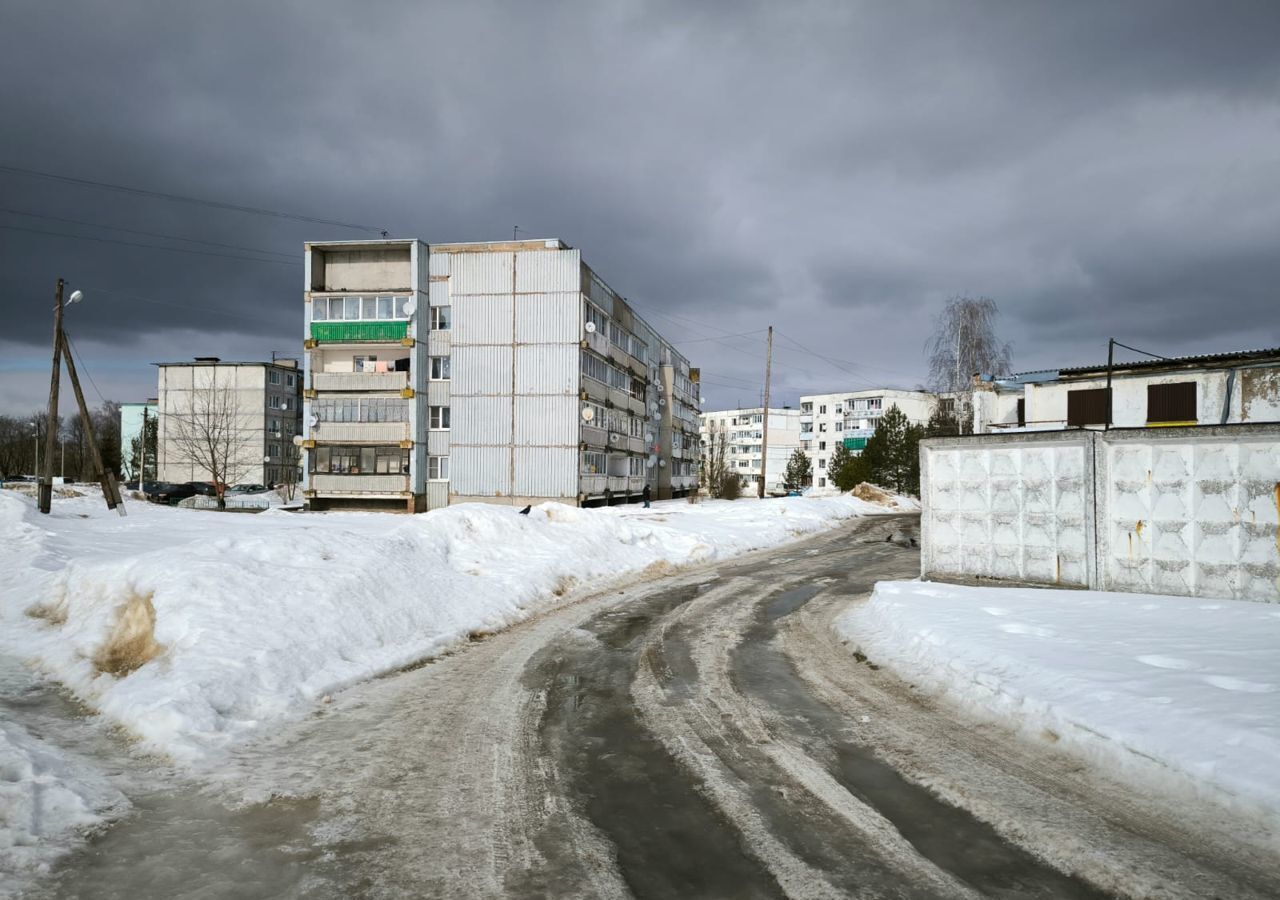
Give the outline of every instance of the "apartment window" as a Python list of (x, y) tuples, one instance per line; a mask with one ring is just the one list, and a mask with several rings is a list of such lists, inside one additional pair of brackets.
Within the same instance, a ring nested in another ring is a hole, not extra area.
[(281, 384), (281, 372), (274, 370), (270, 370), (268, 374), (270, 384), (277, 385)]
[(447, 481), (449, 478), (449, 456), (430, 456), (428, 459), (428, 480), (433, 481)]
[(409, 450), (396, 447), (383, 446), (371, 447), (348, 446), (319, 446), (313, 456), (313, 473), (330, 474), (407, 474), (409, 470)]
[(827, 432), (827, 423), (823, 422), (819, 423), (818, 430), (820, 432)]
[(834, 409), (834, 414), (838, 416), (843, 415), (843, 408), (837, 405)]
[(366, 372), (371, 373), (377, 370), (378, 355), (360, 355), (353, 357), (353, 370), (358, 373)]
[(313, 321), (342, 321), (409, 319), (406, 307), (409, 296), (345, 296), (343, 297), (316, 297), (312, 299), (311, 312)]
[(824, 404), (819, 407), (819, 414), (826, 414), (827, 410), (827, 408)]
[(342, 398), (331, 398), (327, 397), (313, 401), (310, 407), (311, 413), (320, 422), (408, 422), (409, 402), (398, 397)]
[(269, 418), (269, 431), (273, 434), (279, 435), (281, 432), (281, 423), (279, 418)]
[(820, 441), (818, 447), (819, 451), (825, 451), (827, 448), (827, 442), (823, 441)]
[(753, 415), (750, 420), (752, 424), (763, 424), (763, 415)]
[(628, 458), (629, 475), (633, 477), (643, 476), (645, 473), (645, 460), (643, 457), (633, 456)]
[(582, 373), (588, 377), (607, 385), (609, 381), (609, 367), (605, 360), (593, 354), (583, 352), (581, 366)]
[(449, 330), (451, 327), (451, 306), (433, 306), (430, 311), (430, 328), (434, 330)]
[(826, 468), (826, 460), (821, 458), (818, 461), (818, 466), (821, 470)]
[(436, 430), (450, 429), (450, 407), (446, 406), (431, 406), (429, 409), (429, 428)]
[(1148, 403), (1147, 422), (1151, 424), (1160, 424), (1184, 422), (1194, 423), (1198, 422), (1195, 381), (1165, 384), (1151, 384), (1147, 385)]
[(267, 455), (274, 459), (280, 458), (280, 443), (268, 443), (267, 450)]
[(801, 414), (812, 414), (813, 405), (812, 403), (801, 403)]
[(296, 386), (296, 376), (291, 373), (286, 374), (286, 386), (291, 388)]
[(943, 398), (939, 400), (939, 411), (944, 414), (953, 414), (955, 410), (955, 402), (954, 398)]
[(450, 373), (450, 357), (445, 356), (443, 357), (438, 356), (434, 357), (430, 357), (430, 380), (449, 380), (451, 376)]
[(1072, 427), (1107, 424), (1110, 410), (1110, 391), (1106, 387), (1096, 389), (1068, 390), (1067, 426)]
[(878, 398), (867, 398), (867, 408), (870, 410), (882, 410), (883, 398), (876, 397)]
[(818, 487), (824, 487), (828, 484), (826, 478), (819, 478), (819, 482)]
[(282, 406), (282, 398), (277, 395), (271, 395), (268, 399), (268, 406), (272, 409), (284, 409), (288, 407)]
[(583, 451), (581, 461), (581, 470), (582, 474), (605, 474), (606, 470), (606, 453), (598, 451)]
[(584, 321), (592, 323), (595, 327), (596, 332), (604, 335), (606, 332), (608, 320), (603, 312), (589, 302), (584, 302)]

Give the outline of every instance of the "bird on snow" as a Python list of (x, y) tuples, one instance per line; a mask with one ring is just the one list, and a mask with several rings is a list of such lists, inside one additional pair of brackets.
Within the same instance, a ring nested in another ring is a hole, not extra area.
[(531, 505), (528, 505), (518, 512), (521, 515), (528, 515), (531, 511)]

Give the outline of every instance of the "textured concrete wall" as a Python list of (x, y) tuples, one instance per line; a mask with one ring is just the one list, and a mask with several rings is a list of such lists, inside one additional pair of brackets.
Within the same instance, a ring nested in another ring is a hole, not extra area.
[(1086, 586), (1101, 589), (1280, 602), (1280, 424), (1025, 433), (922, 441), (922, 574), (926, 577), (973, 577)]

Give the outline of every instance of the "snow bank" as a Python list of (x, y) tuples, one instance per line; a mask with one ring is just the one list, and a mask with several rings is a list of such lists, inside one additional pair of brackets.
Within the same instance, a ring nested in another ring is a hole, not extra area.
[(916, 683), (982, 715), (1003, 720), (1038, 738), (1058, 741), (1109, 766), (1122, 765), (1141, 778), (1174, 779), (1242, 809), (1280, 817), (1280, 608), (1262, 603), (1132, 594), (1037, 589), (970, 587), (914, 582), (881, 582), (868, 602), (855, 605), (836, 621), (836, 631), (875, 662), (888, 665)]
[(352, 683), (441, 653), (469, 636), (507, 627), (578, 588), (750, 551), (824, 528), (850, 516), (893, 511), (852, 497), (661, 503), (646, 511), (635, 506), (588, 510), (548, 503), (521, 517), (510, 507), (466, 504), (411, 517), (368, 513), (230, 515), (130, 503), (125, 519), (105, 510), (99, 497), (56, 502), (52, 516), (38, 516), (30, 499), (0, 492), (0, 651), (32, 660), (108, 719), (129, 729), (144, 750), (161, 752), (184, 764), (199, 762), (229, 743)]
[(105, 776), (46, 741), (37, 738), (16, 722), (0, 720), (0, 874), (0, 897), (21, 891), (29, 880), (45, 872), (56, 857), (72, 846), (84, 833), (122, 814), (130, 806), (124, 796), (109, 784)]

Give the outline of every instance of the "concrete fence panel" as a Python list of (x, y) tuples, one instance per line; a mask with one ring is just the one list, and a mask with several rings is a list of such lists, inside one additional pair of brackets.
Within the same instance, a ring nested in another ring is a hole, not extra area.
[(1099, 589), (1280, 602), (1280, 424), (1037, 432), (930, 439), (921, 443), (922, 573), (925, 577), (967, 577), (1079, 586)]

